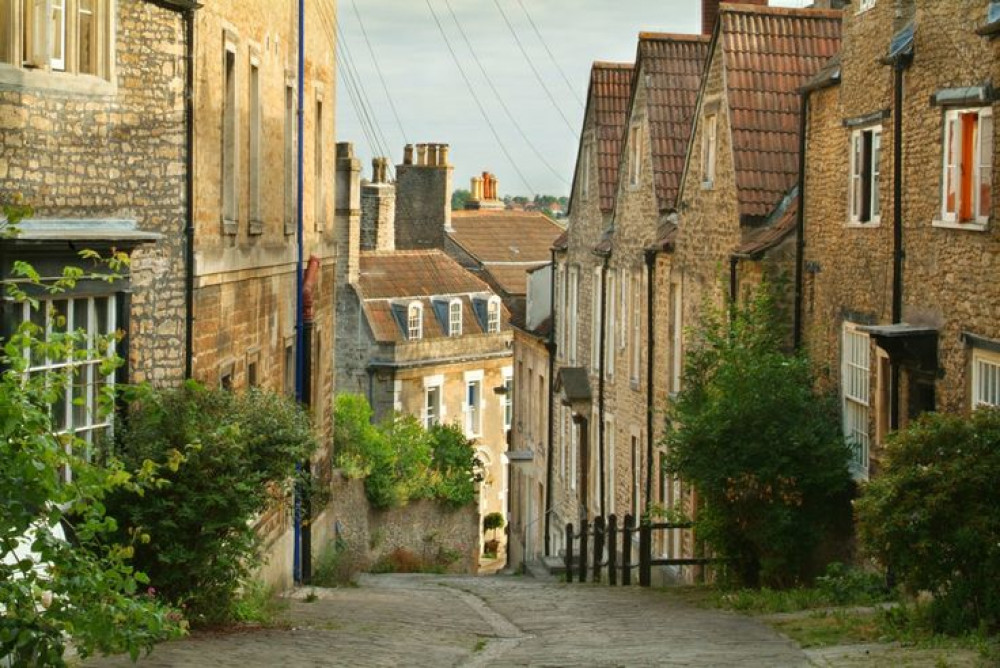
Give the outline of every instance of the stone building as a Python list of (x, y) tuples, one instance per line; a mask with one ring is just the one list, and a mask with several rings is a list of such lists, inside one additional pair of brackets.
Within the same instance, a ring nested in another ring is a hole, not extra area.
[(878, 472), (885, 436), (925, 410), (966, 413), (979, 405), (1000, 404), (1000, 322), (997, 311), (1000, 293), (993, 278), (997, 269), (998, 233), (993, 222), (996, 153), (993, 126), (996, 104), (991, 85), (997, 72), (997, 4), (978, 0), (868, 1), (845, 11), (841, 56), (805, 89), (808, 111), (804, 189), (802, 273), (799, 334), (827, 389), (840, 392), (845, 434), (855, 446), (854, 471), (862, 479)]
[[(27, 317), (45, 327), (60, 328), (58, 313), (70, 330), (82, 329), (92, 334), (124, 333), (114, 351), (127, 362), (114, 377), (101, 377), (96, 352), (74, 365), (80, 371), (67, 395), (53, 407), (57, 428), (72, 430), (89, 442), (108, 429), (110, 417), (99, 413), (96, 406), (97, 389), (109, 383), (148, 381), (167, 386), (184, 378), (186, 163), (185, 85), (187, 72), (185, 17), (195, 4), (186, 0), (68, 0), (41, 23), (21, 0), (0, 0), (0, 201), (19, 193), (35, 212), (12, 237), (6, 229), (0, 242), (0, 277), (11, 280), (14, 260), (29, 261), (44, 276), (56, 276), (68, 265), (93, 270), (94, 264), (82, 261), (77, 252), (86, 248), (107, 255), (114, 251), (131, 253), (131, 265), (117, 281), (84, 280), (68, 293), (42, 298), (42, 306), (32, 313), (24, 304), (2, 303), (2, 336), (6, 337)], [(40, 360), (37, 368), (52, 368)]]
[[(304, 277), (305, 300), (312, 306), (304, 331), (310, 331), (311, 345), (303, 349), (303, 377), (311, 378), (302, 395), (311, 399), (315, 427), (322, 434), (328, 431), (333, 382), (334, 299), (336, 266), (334, 227), (334, 174), (335, 44), (333, 0), (305, 3), (305, 80), (298, 81), (298, 3), (293, 0), (220, 0), (207, 4), (197, 13), (194, 103), (194, 144), (193, 287), (191, 368), (193, 377), (209, 385), (239, 389), (257, 386), (293, 394), (296, 380), (297, 262), (298, 258), (297, 209), (301, 200), (303, 225), (302, 258), (310, 261)], [(260, 519), (259, 528), (270, 556), (263, 579), (281, 586), (291, 583), (293, 546), (290, 508), (277, 507)], [(297, 185), (297, 108), (302, 104), (302, 190)], [(320, 532), (326, 525), (318, 520), (312, 524)]]
[(451, 165), (447, 163), (447, 146), (433, 144), (407, 148), (403, 164), (396, 167), (396, 183), (388, 183), (384, 159), (376, 159), (373, 181), (361, 188), (359, 163), (350, 144), (337, 145), (337, 225), (344, 281), (337, 305), (337, 390), (366, 395), (378, 419), (394, 411), (415, 414), (427, 425), (456, 421), (468, 437), (476, 441), (478, 455), (484, 466), (484, 480), (480, 490), (480, 515), (498, 511), (506, 516), (508, 479), (506, 433), (510, 429), (512, 376), (510, 312), (492, 288), (444, 252), (446, 227), (450, 218)]
[(560, 528), (571, 522), (577, 523), (581, 516), (595, 516), (601, 512), (598, 458), (593, 444), (597, 443), (596, 403), (579, 402), (575, 405), (566, 404), (564, 375), (585, 380), (587, 395), (597, 394), (599, 357), (596, 353), (601, 333), (594, 326), (596, 315), (600, 313), (600, 278), (602, 262), (593, 252), (611, 223), (617, 191), (620, 155), (627, 115), (633, 72), (632, 64), (596, 62), (592, 68), (572, 190), (570, 195), (567, 232), (553, 243), (555, 276), (554, 311), (556, 377), (551, 379), (552, 390), (557, 394), (553, 415), (551, 518), (550, 555), (564, 550), (564, 533)]

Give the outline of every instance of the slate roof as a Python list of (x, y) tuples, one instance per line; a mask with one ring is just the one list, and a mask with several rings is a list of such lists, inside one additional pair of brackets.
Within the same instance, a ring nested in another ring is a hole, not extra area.
[(798, 158), (799, 89), (827, 64), (840, 48), (842, 11), (833, 10), (798, 9), (722, 4), (716, 36), (722, 42), (740, 214), (757, 218), (767, 216), (797, 180)]
[[(635, 76), (645, 75), (646, 105), (656, 194), (660, 211), (674, 207), (679, 188), (709, 49), (710, 37), (698, 35), (682, 35), (644, 32), (639, 35)], [(633, 92), (639, 83), (635, 82)]]
[(457, 211), (452, 214), (453, 231), (449, 233), (450, 238), (479, 262), (492, 280), (488, 280), (509, 295), (526, 295), (527, 272), (550, 261), (553, 244), (563, 233), (563, 229), (542, 213), (507, 211)]
[[(597, 159), (600, 210), (605, 214), (613, 211), (617, 192), (619, 167), (630, 99), (634, 65), (624, 63), (595, 62), (592, 66), (588, 97), (588, 111), (593, 110)], [(578, 163), (583, 155), (583, 136), (578, 153)]]

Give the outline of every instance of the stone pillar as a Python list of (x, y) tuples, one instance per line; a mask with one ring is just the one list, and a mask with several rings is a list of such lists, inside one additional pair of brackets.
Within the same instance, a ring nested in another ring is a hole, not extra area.
[(342, 288), (346, 284), (354, 284), (358, 282), (359, 266), (361, 209), (360, 182), (361, 166), (360, 161), (354, 155), (352, 143), (337, 143), (336, 156), (335, 200), (336, 204), (335, 219), (336, 239), (340, 240), (337, 265), (337, 289)]

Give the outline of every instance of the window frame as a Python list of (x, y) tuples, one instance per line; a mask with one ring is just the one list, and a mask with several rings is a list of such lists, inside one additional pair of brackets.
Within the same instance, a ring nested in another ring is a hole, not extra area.
[(844, 322), (841, 339), (841, 380), (840, 384), (843, 419), (843, 433), (854, 453), (851, 464), (852, 472), (861, 479), (867, 479), (869, 470), (871, 435), (871, 411), (872, 407), (871, 386), (871, 337), (860, 329), (855, 323)]
[(448, 325), (449, 329), (448, 333), (449, 337), (454, 337), (461, 336), (463, 331), (462, 303), (460, 299), (456, 298), (448, 301)]
[(856, 13), (859, 14), (866, 12), (874, 8), (876, 4), (876, 0), (859, 0), (859, 5), (858, 9)]
[[(1000, 406), (1000, 353), (978, 348), (972, 348), (970, 379), (971, 386), (970, 403), (972, 410), (976, 410), (981, 407)], [(992, 379), (986, 379), (988, 393), (992, 395), (992, 401), (983, 400), (984, 380), (982, 376), (983, 371), (982, 367), (989, 366)]]
[(704, 119), (704, 126), (702, 134), (701, 169), (701, 184), (704, 189), (713, 189), (716, 177), (716, 166), (718, 151), (718, 111), (712, 111), (705, 114)]
[(634, 190), (639, 187), (642, 174), (642, 124), (639, 122), (635, 122), (630, 125), (628, 140), (629, 141), (628, 152), (629, 159), (628, 163), (629, 187)]
[(464, 424), (464, 430), (467, 437), (478, 437), (482, 435), (483, 409), (483, 394), (484, 374), (482, 370), (468, 372), (464, 373), (465, 397), (463, 402)]
[(514, 392), (514, 384), (513, 367), (504, 367), (502, 370), (502, 378), (504, 390), (501, 403), (502, 404), (503, 426), (505, 433), (511, 429), (513, 422), (514, 400), (513, 396)]
[[(851, 225), (868, 226), (880, 225), (881, 220), (881, 202), (880, 195), (881, 185), (882, 129), (880, 124), (853, 129), (850, 135), (849, 153), (848, 220)], [(862, 201), (867, 189), (868, 203)], [(870, 142), (866, 144), (866, 135), (870, 135)]]
[(248, 172), (249, 226), (248, 230), (250, 235), (260, 235), (263, 231), (263, 216), (261, 206), (262, 166), (262, 103), (260, 69), (261, 64), (259, 52), (251, 46), (249, 59), (248, 74), (248, 154), (247, 166)]
[[(959, 107), (945, 109), (942, 119), (942, 155), (939, 218), (934, 225), (963, 229), (984, 230), (992, 218), (993, 198), (993, 156), (995, 149), (995, 130), (993, 110), (991, 106)], [(972, 147), (973, 153), (971, 157), (973, 164), (971, 172), (964, 170), (964, 154), (953, 160), (956, 150), (964, 153), (963, 138), (961, 133), (962, 117), (976, 113), (976, 140)], [(962, 219), (962, 210), (967, 204), (963, 197), (964, 186), (962, 172), (970, 174), (971, 182), (968, 186), (971, 202), (972, 218)], [(982, 215), (982, 192), (984, 169), (988, 172), (989, 204), (987, 215)], [(991, 145), (986, 152), (987, 160), (983, 161), (984, 138), (982, 132), (984, 118), (989, 118)], [(949, 211), (949, 187), (955, 181), (954, 208)], [(959, 131), (953, 136), (953, 130)]]
[(601, 267), (595, 267), (593, 271), (592, 282), (591, 335), (591, 355), (590, 364), (592, 373), (597, 374), (600, 369), (600, 357), (601, 353), (600, 342), (600, 330), (601, 294), (602, 284), (601, 277), (602, 271)]
[(237, 234), (239, 217), (239, 133), (240, 117), (239, 92), (238, 42), (234, 33), (228, 30), (223, 30), (222, 72), (222, 112), (220, 120), (220, 135), (221, 153), (220, 212), (223, 234), (231, 236)]
[(415, 341), (423, 339), (423, 304), (418, 301), (412, 301), (407, 306), (407, 326), (406, 333), (408, 341)]
[(488, 300), (487, 305), (487, 333), (492, 334), (498, 334), (501, 330), (501, 322), (502, 318), (501, 311), (501, 301), (499, 297), (495, 296), (491, 296)]

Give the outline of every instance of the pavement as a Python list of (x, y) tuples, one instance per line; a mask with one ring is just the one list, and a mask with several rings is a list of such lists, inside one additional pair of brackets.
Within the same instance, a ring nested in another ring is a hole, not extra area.
[[(465, 577), (422, 575), (362, 576), (357, 587), (331, 589), (303, 588), (289, 593), (289, 606), (282, 614), (284, 627), (221, 633), (199, 633), (185, 639), (159, 645), (137, 664), (145, 668), (203, 666), (214, 668), (272, 666), (285, 668), (317, 666), (726, 666), (809, 666), (809, 658), (795, 644), (759, 621), (734, 613), (701, 609), (656, 591), (589, 584), (573, 584), (521, 576)], [(86, 668), (133, 665), (125, 656), (87, 661)]]

